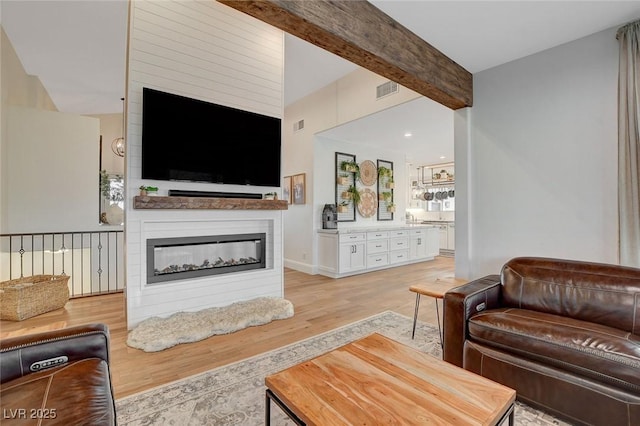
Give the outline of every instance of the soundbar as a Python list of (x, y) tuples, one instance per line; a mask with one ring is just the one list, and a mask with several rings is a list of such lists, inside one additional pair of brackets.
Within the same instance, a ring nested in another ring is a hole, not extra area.
[(179, 190), (173, 189), (168, 191), (168, 196), (191, 197), (196, 197), (219, 198), (231, 198), (254, 199), (261, 199), (263, 198), (262, 194), (256, 193), (249, 193), (227, 192), (203, 191)]

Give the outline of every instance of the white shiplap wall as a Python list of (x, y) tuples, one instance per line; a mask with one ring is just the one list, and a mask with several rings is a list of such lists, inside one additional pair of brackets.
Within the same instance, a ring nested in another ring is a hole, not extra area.
[[(132, 200), (141, 184), (158, 186), (161, 195), (170, 189), (252, 192), (259, 193), (280, 189), (229, 185), (141, 180), (142, 88), (147, 87), (279, 118), (283, 117), (283, 81), (284, 37), (281, 31), (214, 1), (135, 1), (131, 2), (127, 87), (127, 139), (126, 176), (128, 199), (126, 214), (127, 300), (128, 327), (132, 328), (140, 321), (151, 316), (166, 316), (177, 311), (192, 311), (260, 296), (283, 296), (282, 235), (282, 213), (278, 211), (262, 211), (132, 210)], [(252, 226), (266, 226), (268, 231), (267, 256), (271, 261), (265, 271), (238, 273), (226, 278), (219, 276), (206, 280), (186, 280), (176, 284), (147, 286), (143, 272), (145, 259), (143, 245), (146, 239), (158, 235), (177, 235), (183, 228), (186, 235), (193, 235), (195, 227), (214, 229), (229, 226), (229, 221)], [(176, 149), (180, 149), (180, 141), (176, 141)]]

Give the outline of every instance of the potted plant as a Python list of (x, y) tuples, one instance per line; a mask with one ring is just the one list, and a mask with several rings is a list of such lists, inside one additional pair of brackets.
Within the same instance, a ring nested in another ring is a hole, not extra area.
[(348, 211), (348, 201), (343, 201), (339, 203), (337, 207), (337, 212), (339, 213), (343, 213)]
[(345, 192), (350, 193), (349, 197), (352, 201), (354, 205), (354, 206), (359, 204), (361, 200), (361, 196), (360, 192), (356, 187), (355, 185), (351, 185)]
[(396, 208), (395, 204), (392, 202), (391, 202), (387, 204), (387, 211), (393, 213), (395, 212)]
[(389, 191), (384, 191), (379, 194), (379, 199), (385, 201), (385, 202), (389, 202), (392, 198), (392, 193)]
[(341, 166), (341, 170), (346, 171), (344, 172), (354, 173), (356, 179), (360, 176), (360, 171), (358, 163), (354, 161), (342, 161)]
[(379, 166), (378, 169), (378, 175), (379, 179), (382, 178), (386, 177), (391, 178), (393, 174), (393, 170), (388, 168), (384, 166)]
[[(115, 174), (111, 176), (104, 170), (100, 170), (100, 190), (103, 197), (107, 200), (111, 202), (120, 202), (124, 200), (124, 196), (123, 175)], [(113, 181), (114, 185), (111, 185)]]
[(118, 174), (109, 176), (105, 170), (100, 170), (100, 188), (101, 194), (109, 203), (101, 217), (101, 221), (114, 225), (122, 225), (124, 217), (124, 212), (121, 205), (125, 198), (123, 176)]
[(386, 181), (385, 186), (388, 189), (393, 189), (395, 185), (392, 177), (391, 177)]
[(141, 196), (156, 196), (158, 193), (158, 187), (150, 186), (145, 186), (143, 185), (139, 187)]
[(337, 178), (337, 184), (340, 185), (348, 185), (349, 183), (349, 176), (346, 174), (340, 174)]

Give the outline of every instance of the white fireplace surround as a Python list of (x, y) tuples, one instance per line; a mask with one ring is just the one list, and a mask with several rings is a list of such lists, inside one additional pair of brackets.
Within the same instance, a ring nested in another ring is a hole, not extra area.
[(196, 311), (207, 308), (228, 305), (235, 302), (265, 296), (284, 297), (282, 257), (275, 254), (281, 253), (282, 239), (280, 212), (263, 212), (251, 214), (238, 212), (237, 218), (232, 219), (155, 220), (144, 220), (140, 221), (139, 247), (145, 247), (147, 239), (190, 237), (211, 235), (262, 233), (266, 234), (265, 254), (265, 268), (158, 283), (147, 283), (147, 257), (146, 250), (139, 250), (139, 283), (130, 283), (127, 290), (128, 324), (130, 329), (144, 319), (154, 316), (165, 317), (180, 311)]

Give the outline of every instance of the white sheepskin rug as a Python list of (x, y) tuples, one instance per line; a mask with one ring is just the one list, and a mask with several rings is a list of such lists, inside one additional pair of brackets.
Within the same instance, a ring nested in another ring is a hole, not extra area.
[(238, 302), (224, 307), (215, 307), (196, 312), (179, 312), (166, 318), (155, 317), (149, 318), (139, 323), (128, 335), (127, 345), (148, 352), (160, 351), (182, 343), (188, 343), (202, 340), (211, 336), (231, 333), (252, 326), (262, 325), (275, 320), (293, 317), (294, 311), (292, 303), (286, 299), (271, 297), (261, 297), (250, 300)]

